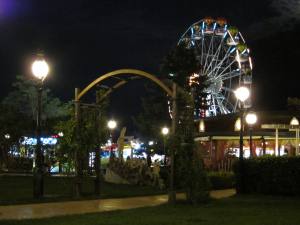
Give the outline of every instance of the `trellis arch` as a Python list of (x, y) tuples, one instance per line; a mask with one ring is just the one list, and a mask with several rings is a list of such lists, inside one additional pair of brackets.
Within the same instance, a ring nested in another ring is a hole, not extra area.
[[(141, 70), (133, 69), (120, 69), (105, 74), (101, 76), (100, 76), (83, 89), (80, 93), (78, 89), (75, 92), (75, 101), (80, 101), (81, 98), (91, 89), (96, 85), (107, 79), (111, 77), (117, 76), (128, 75), (133, 74), (131, 75), (136, 75), (140, 77), (146, 78), (152, 81), (162, 88), (172, 99), (174, 94), (172, 90), (168, 87), (161, 81), (155, 76), (151, 74)], [(122, 80), (112, 87), (114, 88), (114, 89), (119, 87), (128, 82), (124, 80)]]
[[(136, 75), (140, 77), (146, 78), (152, 81), (162, 88), (172, 99), (172, 121), (171, 132), (173, 135), (175, 134), (177, 117), (176, 95), (177, 89), (176, 83), (172, 82), (172, 90), (168, 87), (161, 81), (153, 75), (144, 71), (139, 70), (135, 69), (120, 69), (105, 74), (99, 77), (92, 82), (87, 86), (80, 92), (78, 88), (75, 89), (75, 112), (76, 128), (77, 126), (76, 133), (76, 137), (79, 138), (79, 129), (78, 129), (80, 122), (79, 116), (80, 112), (80, 99), (91, 89), (96, 85), (105, 80), (111, 77), (123, 75)], [(170, 159), (170, 185), (169, 198), (169, 202), (175, 202), (176, 198), (174, 187), (174, 153), (175, 151), (172, 147), (170, 150), (171, 161)], [(117, 88), (123, 85), (128, 82), (126, 80), (122, 80), (114, 85), (112, 89), (107, 92), (106, 95), (110, 93), (112, 90)], [(77, 151), (75, 151), (75, 158), (78, 159)], [(80, 186), (76, 186), (76, 194), (78, 191)]]

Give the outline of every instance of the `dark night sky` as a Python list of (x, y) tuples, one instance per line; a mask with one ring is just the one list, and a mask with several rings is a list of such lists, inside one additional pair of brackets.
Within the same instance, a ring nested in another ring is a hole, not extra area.
[[(51, 65), (51, 73), (47, 79), (46, 85), (50, 87), (57, 96), (64, 100), (73, 99), (74, 87), (83, 87), (100, 75), (115, 69), (126, 68), (134, 68), (141, 69), (154, 74), (158, 72), (160, 63), (163, 57), (177, 42), (181, 34), (193, 23), (207, 16), (227, 18), (230, 24), (238, 27), (246, 39), (248, 45), (251, 49), (255, 68), (253, 72), (254, 80), (254, 106), (258, 109), (279, 109), (285, 107), (287, 96), (299, 97), (297, 79), (299, 72), (300, 49), (299, 44), (300, 0), (292, 0), (212, 1), (166, 1), (162, 0), (158, 1), (72, 0), (0, 0), (0, 44), (1, 98), (7, 94), (16, 75), (21, 74), (30, 77), (30, 63), (37, 49), (43, 49)], [(113, 96), (113, 105), (111, 111), (118, 115), (122, 114), (122, 107), (127, 106), (126, 115), (139, 111), (137, 95), (141, 93), (142, 89), (137, 82), (122, 89)]]

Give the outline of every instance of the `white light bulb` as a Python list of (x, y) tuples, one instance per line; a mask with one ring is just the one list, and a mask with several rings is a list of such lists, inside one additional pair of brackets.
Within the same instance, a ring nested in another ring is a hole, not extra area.
[(44, 60), (36, 60), (32, 65), (32, 72), (34, 76), (41, 80), (44, 80), (47, 76), (49, 72), (49, 67), (46, 61)]

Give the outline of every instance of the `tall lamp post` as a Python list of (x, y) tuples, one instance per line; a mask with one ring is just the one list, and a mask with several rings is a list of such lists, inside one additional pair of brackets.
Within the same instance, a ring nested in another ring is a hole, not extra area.
[(164, 165), (166, 165), (166, 137), (169, 133), (169, 128), (165, 127), (163, 127), (161, 131), (161, 132), (163, 136), (163, 144), (164, 156), (165, 154), (164, 159)]
[(240, 120), (240, 141), (239, 146), (240, 144), (239, 153), (239, 175), (238, 179), (240, 180), (240, 186), (237, 186), (237, 191), (240, 193), (244, 193), (245, 191), (245, 184), (244, 177), (243, 172), (244, 174), (243, 151), (243, 141), (244, 121), (244, 102), (249, 98), (250, 94), (250, 92), (248, 88), (246, 87), (240, 86), (242, 87), (237, 88), (235, 92), (235, 95), (239, 102), (240, 112), (240, 116), (239, 114)]
[(253, 126), (257, 121), (257, 115), (253, 112), (249, 112), (246, 116), (246, 123), (247, 123), (249, 127), (249, 131), (250, 147), (250, 157), (253, 157), (253, 144), (252, 142)]
[(39, 198), (43, 197), (43, 189), (44, 191), (43, 183), (44, 185), (43, 176), (43, 153), (41, 147), (42, 147), (41, 138), (41, 125), (42, 103), (43, 82), (47, 76), (49, 72), (49, 67), (47, 63), (42, 57), (40, 54), (37, 59), (33, 62), (31, 69), (32, 69), (32, 74), (36, 77), (38, 81), (37, 92), (37, 115), (36, 132), (36, 136), (37, 142), (35, 151), (36, 163), (36, 168), (34, 168), (34, 180), (33, 178), (34, 185), (33, 192), (34, 198)]
[(109, 120), (107, 124), (108, 129), (109, 127), (110, 132), (111, 142), (110, 157), (112, 156), (112, 152), (113, 148), (112, 144), (113, 142), (112, 133), (115, 128), (116, 128), (117, 124), (118, 123), (114, 120)]
[(243, 140), (244, 122), (244, 102), (249, 98), (250, 94), (249, 88), (241, 86), (243, 87), (236, 88), (238, 89), (235, 91), (235, 95), (238, 100), (239, 100), (240, 112), (240, 146), (239, 159), (242, 160), (243, 160)]
[(290, 124), (293, 128), (294, 127), (296, 128), (291, 130), (295, 130), (296, 134), (296, 150), (295, 155), (298, 155), (299, 153), (299, 120), (295, 117), (293, 117), (290, 122)]

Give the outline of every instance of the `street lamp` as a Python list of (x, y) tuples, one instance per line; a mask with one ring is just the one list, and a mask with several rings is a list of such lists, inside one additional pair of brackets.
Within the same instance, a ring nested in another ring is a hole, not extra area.
[(242, 103), (244, 103), (250, 96), (250, 92), (248, 88), (246, 87), (242, 87), (244, 86), (237, 88), (235, 92), (234, 92), (237, 99)]
[(117, 124), (115, 120), (109, 120), (107, 124), (108, 128), (111, 130), (115, 129), (117, 125)]
[(49, 72), (49, 67), (47, 63), (44, 59), (41, 58), (34, 61), (31, 68), (32, 70), (33, 75), (39, 80), (42, 81), (46, 78)]
[(113, 130), (117, 127), (117, 122), (114, 120), (109, 120), (107, 124), (108, 129), (109, 127), (110, 132), (111, 142), (111, 146), (110, 157), (112, 157), (112, 155), (113, 145), (112, 147), (113, 141), (112, 134)]
[(161, 131), (164, 136), (168, 135), (169, 131), (169, 128), (165, 127), (163, 127)]
[(38, 55), (38, 57), (33, 63), (31, 68), (32, 70), (32, 74), (36, 77), (38, 81), (37, 92), (37, 114), (36, 135), (37, 140), (36, 151), (36, 168), (34, 172), (34, 193), (33, 193), (35, 198), (41, 198), (43, 195), (43, 155), (41, 147), (41, 125), (42, 103), (43, 82), (46, 78), (49, 72), (49, 67), (47, 63), (42, 57), (42, 55)]
[(9, 135), (8, 133), (4, 135), (4, 138), (8, 140), (9, 138), (10, 140), (10, 133)]
[(244, 172), (243, 153), (243, 141), (244, 121), (244, 102), (249, 98), (250, 94), (250, 92), (248, 88), (246, 87), (240, 86), (242, 87), (237, 88), (235, 92), (234, 92), (237, 99), (238, 99), (240, 108), (240, 116), (239, 114), (240, 120), (240, 146), (239, 151), (240, 149), (239, 156), (239, 175), (238, 179), (240, 180), (240, 186), (237, 187), (237, 191), (241, 193), (244, 193), (245, 189)]
[(169, 128), (165, 127), (163, 127), (161, 131), (161, 132), (163, 136), (163, 143), (164, 157), (164, 165), (166, 165), (166, 137), (169, 133)]
[(240, 148), (239, 159), (242, 160), (243, 160), (243, 138), (244, 120), (244, 102), (249, 98), (250, 94), (250, 92), (248, 88), (243, 86), (238, 88), (237, 88), (235, 92), (234, 92), (236, 97), (239, 101), (240, 105)]
[(253, 126), (257, 121), (257, 116), (254, 112), (250, 112), (246, 115), (246, 119), (245, 117), (247, 123), (249, 127), (250, 144), (250, 157), (253, 157), (253, 145), (252, 140)]
[(295, 126), (295, 129), (292, 129), (296, 131), (296, 155), (300, 154), (299, 153), (299, 120), (295, 117), (293, 117), (290, 122), (290, 123), (291, 126)]
[(293, 117), (290, 122), (290, 125), (295, 126), (299, 126), (299, 120), (295, 117)]

